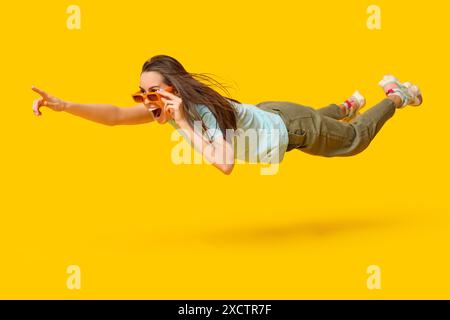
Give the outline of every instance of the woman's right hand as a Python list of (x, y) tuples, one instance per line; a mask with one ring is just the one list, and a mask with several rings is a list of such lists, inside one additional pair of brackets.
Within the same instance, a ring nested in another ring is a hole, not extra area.
[(41, 98), (37, 99), (33, 102), (33, 106), (32, 108), (35, 115), (39, 116), (43, 114), (39, 111), (40, 107), (44, 106), (48, 107), (54, 111), (62, 111), (65, 109), (66, 105), (65, 101), (62, 100), (58, 98), (52, 96), (42, 90), (39, 89), (33, 86), (32, 89), (34, 91), (41, 95)]

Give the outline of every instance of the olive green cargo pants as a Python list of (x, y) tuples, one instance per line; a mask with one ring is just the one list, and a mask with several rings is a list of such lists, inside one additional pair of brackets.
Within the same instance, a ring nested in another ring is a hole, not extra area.
[(393, 116), (396, 110), (394, 102), (389, 99), (384, 99), (379, 103), (361, 114), (354, 119), (350, 123), (338, 121), (344, 117), (341, 110), (336, 104), (332, 104), (326, 107), (320, 109), (316, 109), (291, 102), (283, 101), (267, 101), (256, 104), (256, 106), (266, 111), (279, 114), (285, 123), (289, 136), (289, 144), (286, 151), (297, 149), (310, 154), (328, 157), (343, 156), (351, 156), (357, 154), (366, 149), (387, 120)]

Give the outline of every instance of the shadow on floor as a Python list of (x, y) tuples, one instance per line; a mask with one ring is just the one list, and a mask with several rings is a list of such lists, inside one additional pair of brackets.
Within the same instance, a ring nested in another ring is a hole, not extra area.
[(384, 218), (374, 219), (339, 218), (341, 219), (318, 221), (296, 221), (289, 223), (260, 226), (240, 226), (233, 228), (211, 230), (202, 234), (198, 234), (206, 243), (215, 244), (241, 244), (272, 243), (292, 241), (311, 241), (324, 240), (335, 236), (352, 234), (359, 237), (367, 233), (365, 232), (380, 230), (402, 226), (408, 223), (407, 221), (387, 219)]

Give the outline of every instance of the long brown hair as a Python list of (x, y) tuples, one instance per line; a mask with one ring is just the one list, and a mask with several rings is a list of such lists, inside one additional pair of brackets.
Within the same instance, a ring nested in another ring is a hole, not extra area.
[[(210, 87), (214, 84), (222, 89), (229, 95), (229, 93), (225, 86), (206, 74), (207, 73), (191, 73), (187, 72), (180, 62), (174, 58), (166, 55), (155, 55), (144, 63), (141, 73), (145, 72), (154, 71), (158, 72), (162, 75), (164, 83), (174, 87), (175, 91), (178, 92), (183, 102), (181, 106), (190, 126), (194, 128), (194, 121), (202, 121), (202, 126), (203, 130), (207, 130), (200, 115), (195, 107), (195, 104), (202, 104), (208, 107), (216, 119), (224, 138), (226, 137), (226, 129), (237, 130), (236, 111), (230, 100), (240, 104), (238, 100), (223, 96)], [(200, 80), (210, 83), (211, 85), (203, 83)]]

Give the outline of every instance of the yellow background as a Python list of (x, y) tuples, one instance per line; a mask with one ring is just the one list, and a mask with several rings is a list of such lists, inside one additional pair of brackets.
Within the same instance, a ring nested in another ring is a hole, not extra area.
[[(219, 1), (74, 1), (2, 2), (0, 25), (2, 36), (2, 76), (1, 149), (0, 298), (247, 299), (450, 298), (450, 210), (448, 194), (449, 89), (448, 6), (445, 1)], [(385, 73), (420, 84), (425, 100), (423, 107), (398, 110), (363, 153), (349, 158), (319, 158), (295, 150), (287, 154), (277, 175), (260, 176), (261, 165), (238, 164), (230, 177), (207, 165), (174, 165), (170, 159), (172, 127), (156, 124), (110, 127), (42, 108), (43, 117), (35, 117), (31, 110), (32, 101), (39, 97), (30, 89), (33, 84), (62, 99), (84, 103), (108, 103), (126, 107), (134, 104), (129, 95), (138, 89), (140, 69), (145, 60), (156, 54), (167, 54), (179, 60), (188, 71), (213, 73), (219, 81), (232, 86), (232, 97), (251, 105), (266, 100), (292, 101), (318, 108), (332, 102), (340, 103), (358, 88), (367, 98), (369, 108), (384, 96), (377, 83)], [(75, 264), (81, 267), (81, 291), (66, 289), (66, 267)], [(366, 26), (368, 5), (380, 5), (383, 29), (370, 31)], [(81, 7), (81, 30), (68, 30), (66, 8), (73, 3)], [(367, 266), (380, 266), (382, 290), (367, 290)]]

